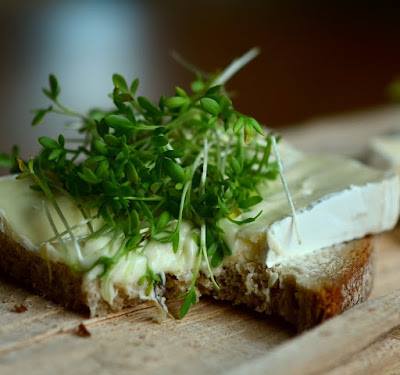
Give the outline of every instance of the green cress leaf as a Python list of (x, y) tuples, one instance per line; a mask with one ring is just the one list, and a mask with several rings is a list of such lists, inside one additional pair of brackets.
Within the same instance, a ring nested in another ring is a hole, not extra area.
[(61, 90), (56, 77), (52, 74), (50, 74), (49, 77), (49, 88), (43, 88), (42, 90), (45, 95), (51, 100), (53, 101), (57, 100)]
[(61, 147), (64, 147), (65, 145), (65, 138), (61, 133), (58, 137), (58, 142)]
[(39, 138), (39, 143), (46, 149), (58, 149), (60, 146), (58, 142), (48, 137), (44, 136), (43, 136)]
[(239, 161), (235, 158), (232, 158), (231, 161), (231, 166), (235, 174), (240, 174), (242, 170), (242, 168)]
[(259, 124), (257, 120), (251, 117), (248, 117), (247, 120), (248, 124), (253, 127), (254, 130), (261, 135), (264, 135), (264, 131), (260, 124)]
[(95, 151), (102, 155), (106, 155), (108, 152), (108, 148), (106, 144), (102, 139), (98, 138), (96, 138), (93, 143), (93, 148), (94, 146)]
[(137, 211), (134, 208), (129, 215), (128, 217), (129, 219), (129, 227), (128, 234), (131, 234), (136, 233), (139, 228), (140, 222), (140, 218)]
[(118, 115), (112, 114), (114, 115), (109, 115), (105, 117), (105, 121), (107, 125), (117, 130), (131, 130), (135, 129), (135, 124), (133, 123), (123, 115)]
[(165, 136), (159, 135), (153, 138), (153, 142), (156, 147), (162, 147), (168, 144), (168, 140)]
[(130, 161), (126, 163), (126, 174), (130, 182), (136, 184), (140, 181), (140, 177), (139, 176), (136, 168), (134, 164)]
[(262, 214), (262, 209), (256, 216), (247, 218), (243, 220), (235, 220), (228, 217), (228, 220), (238, 225), (242, 225), (250, 223), (256, 221), (258, 217)]
[(157, 230), (160, 231), (164, 229), (167, 226), (171, 219), (171, 217), (168, 211), (163, 211), (160, 216), (157, 222)]
[(175, 231), (171, 237), (172, 247), (173, 245), (173, 251), (176, 253), (178, 250), (179, 246), (180, 236), (179, 231)]
[(111, 134), (108, 134), (104, 136), (104, 140), (107, 145), (113, 147), (117, 147), (121, 144), (120, 139), (115, 136)]
[(105, 179), (108, 177), (109, 173), (109, 165), (108, 161), (104, 160), (100, 162), (96, 170), (96, 176), (100, 179)]
[(197, 300), (197, 296), (196, 291), (194, 287), (191, 287), (187, 293), (185, 297), (182, 305), (179, 311), (179, 319), (181, 319), (185, 317), (192, 306), (196, 304)]
[(202, 92), (205, 88), (206, 87), (203, 81), (199, 80), (197, 80), (191, 83), (191, 88), (194, 93), (198, 93)]
[(82, 172), (78, 172), (78, 176), (79, 175), (81, 179), (90, 184), (96, 184), (100, 182), (100, 181), (97, 176), (96, 176), (92, 170), (84, 166)]
[(222, 87), (221, 85), (214, 85), (214, 83), (211, 87), (210, 86), (206, 92), (205, 96), (209, 96), (210, 97), (220, 94)]
[(202, 108), (207, 112), (215, 116), (216, 116), (220, 113), (221, 109), (217, 101), (213, 99), (208, 97), (205, 97), (200, 100), (200, 101)]
[(130, 92), (132, 96), (135, 96), (139, 85), (139, 81), (140, 80), (137, 79), (133, 80), (131, 85), (130, 88)]
[(163, 154), (165, 157), (174, 159), (175, 158), (179, 158), (183, 157), (184, 153), (182, 150), (176, 149), (174, 150), (168, 150), (163, 153)]
[(55, 149), (53, 150), (52, 150), (48, 157), (48, 160), (52, 161), (54, 160), (58, 160), (61, 155), (63, 154), (63, 150), (61, 149)]
[(53, 99), (57, 99), (58, 95), (59, 95), (61, 90), (57, 79), (54, 74), (51, 74), (49, 77), (49, 85), (51, 94)]
[(247, 145), (253, 139), (255, 131), (252, 125), (248, 123), (245, 123), (244, 128), (244, 140)]
[(182, 88), (178, 86), (176, 88), (175, 87), (176, 95), (180, 97), (189, 98), (189, 97), (185, 90)]
[(222, 250), (218, 248), (217, 248), (214, 254), (212, 255), (210, 265), (214, 268), (218, 267), (222, 263), (224, 256), (224, 254)]
[(150, 114), (154, 115), (158, 115), (159, 113), (159, 109), (148, 99), (144, 97), (141, 96), (137, 98), (139, 105), (146, 111)]
[(38, 109), (34, 111), (35, 114), (31, 122), (32, 126), (35, 126), (43, 122), (43, 120), (46, 115), (47, 114), (52, 111), (53, 107), (51, 106), (48, 107), (43, 109)]
[(185, 97), (175, 96), (173, 97), (167, 98), (164, 103), (170, 109), (174, 109), (179, 108), (188, 103), (188, 99)]
[(128, 92), (128, 87), (127, 83), (125, 79), (122, 75), (115, 73), (114, 75), (113, 73), (112, 79), (114, 86), (121, 90), (123, 93)]
[(164, 160), (164, 164), (167, 174), (168, 175), (169, 175), (173, 181), (178, 182), (184, 182), (185, 180), (185, 173), (183, 168), (177, 163), (170, 159), (166, 159)]
[(222, 95), (219, 101), (219, 104), (221, 108), (221, 112), (223, 112), (225, 116), (229, 115), (231, 112), (232, 105), (232, 101), (226, 95)]

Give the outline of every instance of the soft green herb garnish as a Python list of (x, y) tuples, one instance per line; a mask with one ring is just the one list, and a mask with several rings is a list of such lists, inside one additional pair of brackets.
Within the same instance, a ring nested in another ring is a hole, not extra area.
[[(175, 252), (180, 248), (180, 227), (183, 221), (188, 221), (199, 230), (199, 250), (191, 284), (179, 315), (184, 316), (197, 299), (195, 288), (201, 262), (206, 261), (213, 282), (212, 268), (217, 267), (230, 252), (218, 223), (220, 219), (227, 218), (239, 225), (256, 220), (259, 215), (243, 220), (235, 219), (262, 200), (257, 188), (260, 182), (276, 178), (279, 171), (277, 163), (270, 161), (271, 147), (274, 141), (271, 135), (265, 135), (263, 129), (255, 119), (237, 111), (223, 86), (228, 79), (257, 54), (253, 49), (240, 59), (236, 60), (221, 74), (206, 75), (196, 70), (196, 79), (191, 85), (191, 92), (177, 86), (174, 95), (168, 97), (162, 96), (157, 103), (137, 94), (139, 80), (134, 80), (130, 85), (119, 73), (112, 76), (114, 87), (111, 97), (115, 107), (110, 110), (94, 109), (85, 114), (78, 113), (60, 102), (61, 89), (55, 75), (49, 75), (49, 87), (42, 90), (52, 104), (36, 111), (31, 125), (37, 126), (49, 114), (54, 113), (74, 118), (80, 123), (79, 132), (82, 136), (79, 142), (72, 142), (61, 135), (56, 139), (45, 137), (38, 138), (43, 150), (27, 164), (20, 162), (22, 177), (29, 176), (54, 206), (65, 227), (65, 233), (55, 232), (55, 237), (62, 242), (62, 236), (67, 235), (74, 241), (78, 260), (80, 250), (79, 241), (74, 238), (73, 230), (57, 206), (55, 196), (59, 191), (72, 197), (87, 219), (91, 237), (110, 231), (121, 234), (123, 238), (121, 247), (114, 258), (101, 257), (96, 263), (103, 265), (105, 275), (120, 257), (131, 251), (136, 251), (141, 243), (152, 240), (171, 243)], [(160, 277), (149, 270), (141, 281), (152, 285), (160, 281)], [(91, 219), (100, 216), (105, 225), (96, 233), (91, 226)]]

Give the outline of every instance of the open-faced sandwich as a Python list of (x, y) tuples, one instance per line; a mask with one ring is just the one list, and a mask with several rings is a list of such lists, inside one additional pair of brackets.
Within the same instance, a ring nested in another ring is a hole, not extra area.
[(364, 300), (370, 294), (373, 278), (373, 247), (371, 235), (392, 228), (397, 221), (399, 210), (399, 179), (394, 173), (375, 170), (340, 156), (303, 154), (261, 127), (256, 120), (237, 111), (224, 88), (226, 80), (256, 54), (252, 50), (219, 74), (205, 77), (198, 73), (190, 93), (178, 87), (174, 96), (161, 98), (157, 104), (136, 95), (138, 80), (129, 86), (121, 75), (113, 75), (114, 90), (111, 96), (115, 107), (110, 110), (94, 110), (81, 115), (59, 103), (60, 88), (55, 77), (50, 75), (49, 88), (43, 90), (52, 103), (49, 107), (37, 111), (32, 124), (37, 125), (47, 113), (59, 113), (72, 117), (80, 123), (80, 141), (74, 143), (60, 135), (57, 140), (46, 137), (39, 138), (42, 149), (38, 155), (26, 162), (12, 155), (9, 160), (20, 172), (0, 178), (0, 273), (72, 309), (89, 311), (94, 317), (151, 299), (166, 312), (168, 299), (182, 298), (179, 317), (184, 316), (202, 294), (244, 305), (263, 313), (281, 316), (301, 329), (308, 328)]

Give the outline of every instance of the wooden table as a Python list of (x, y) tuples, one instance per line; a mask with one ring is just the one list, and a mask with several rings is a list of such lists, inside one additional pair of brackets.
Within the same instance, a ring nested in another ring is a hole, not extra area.
[[(90, 319), (67, 311), (43, 299), (4, 281), (0, 281), (0, 374), (136, 374), (243, 374), (345, 374), (400, 374), (400, 288), (400, 238), (393, 232), (379, 236), (376, 240), (377, 254), (377, 276), (373, 292), (369, 301), (299, 336), (285, 323), (221, 303), (206, 300), (198, 304), (183, 321), (168, 319), (160, 324), (155, 322), (156, 309), (147, 303), (132, 309), (100, 319)], [(288, 138), (311, 150), (322, 143), (324, 138), (320, 126), (321, 121), (296, 136), (296, 131), (288, 131)], [(371, 113), (358, 115), (359, 121), (353, 116), (333, 121), (331, 126), (342, 129), (337, 135), (342, 137), (342, 131), (354, 134), (360, 132), (360, 128), (342, 125), (351, 122), (363, 123), (366, 118), (371, 120)], [(375, 121), (384, 123), (379, 130), (391, 128), (400, 114), (398, 110), (384, 109), (373, 112)], [(355, 146), (345, 150), (342, 143), (337, 147), (344, 153), (354, 153), (354, 147), (359, 151), (365, 149), (366, 141), (365, 135)], [(77, 327), (83, 320), (90, 333), (90, 337), (83, 337), (77, 334)], [(20, 305), (27, 306), (27, 311), (19, 313), (13, 311)]]

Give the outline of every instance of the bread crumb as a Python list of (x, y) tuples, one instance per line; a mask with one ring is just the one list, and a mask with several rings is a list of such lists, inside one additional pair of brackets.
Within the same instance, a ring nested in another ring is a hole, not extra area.
[(27, 311), (29, 309), (23, 304), (15, 304), (11, 311), (17, 313), (23, 313)]
[(80, 337), (90, 337), (91, 335), (90, 331), (87, 328), (84, 324), (85, 323), (80, 323), (78, 327), (75, 328), (74, 333), (76, 335)]

